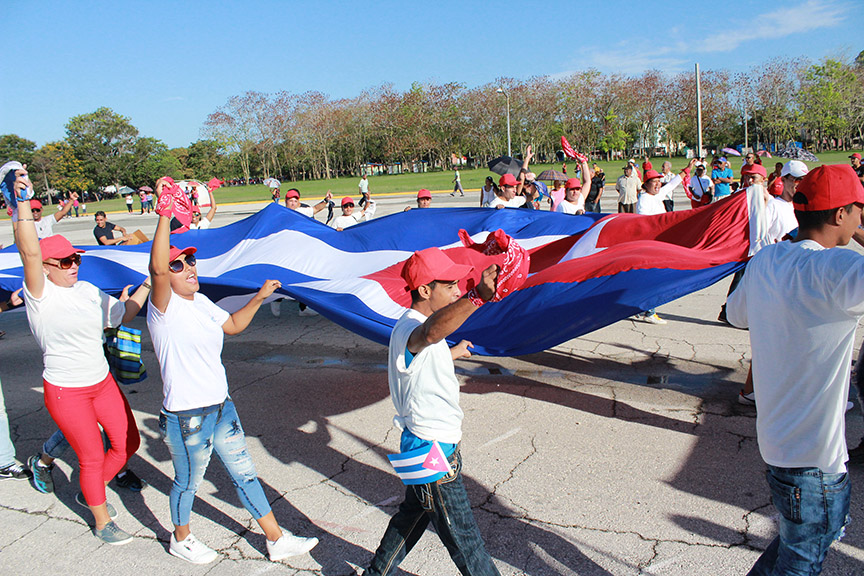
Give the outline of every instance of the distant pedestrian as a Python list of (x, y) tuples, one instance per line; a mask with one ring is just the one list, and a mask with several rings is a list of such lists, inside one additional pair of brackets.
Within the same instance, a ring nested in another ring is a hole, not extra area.
[(616, 190), (618, 193), (618, 213), (635, 213), (635, 209), (638, 198), (638, 191), (642, 181), (634, 174), (634, 165), (629, 163), (623, 167), (623, 175), (619, 177), (616, 183)]
[[(127, 194), (126, 197), (126, 210), (130, 215), (132, 212), (132, 202), (134, 201), (132, 197), (132, 194)], [(144, 205), (142, 202), (141, 207), (141, 212), (143, 215), (144, 211)]]
[(449, 195), (454, 196), (457, 191), (459, 192), (461, 197), (464, 197), (464, 191), (461, 184), (461, 177), (458, 168), (454, 170), (454, 178), (452, 182), (454, 183), (454, 187), (453, 192)]

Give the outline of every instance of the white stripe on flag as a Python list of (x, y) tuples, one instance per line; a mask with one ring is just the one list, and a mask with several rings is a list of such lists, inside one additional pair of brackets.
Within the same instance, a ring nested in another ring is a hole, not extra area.
[(427, 453), (417, 456), (401, 459), (397, 457), (393, 456), (390, 457), (390, 461), (394, 468), (413, 466), (415, 465), (424, 463), (427, 456), (428, 456), (428, 451)]

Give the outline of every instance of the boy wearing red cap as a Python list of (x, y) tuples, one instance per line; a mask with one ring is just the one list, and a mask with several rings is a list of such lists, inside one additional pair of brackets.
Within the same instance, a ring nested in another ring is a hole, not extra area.
[(863, 186), (864, 186), (864, 164), (861, 163), (862, 157), (860, 153), (854, 153), (849, 156), (851, 165)]
[(331, 221), (329, 225), (339, 231), (341, 231), (356, 224), (360, 221), (365, 219), (367, 220), (373, 216), (375, 211), (375, 201), (369, 200), (359, 214), (354, 212), (355, 204), (353, 198), (349, 197), (344, 197), (341, 202), (342, 215), (338, 216)]
[(728, 300), (727, 315), (732, 325), (750, 329), (756, 401), (758, 442), (762, 456), (768, 467), (767, 477), (773, 503), (780, 514), (780, 533), (758, 560), (749, 574), (818, 574), (832, 541), (841, 537), (848, 519), (850, 496), (844, 416), (849, 389), (848, 373), (858, 320), (864, 313), (864, 259), (854, 251), (835, 249), (848, 243), (861, 221), (864, 191), (850, 165), (822, 166), (803, 176), (792, 200), (800, 230), (794, 242), (780, 242), (761, 249), (748, 264), (746, 274)]
[(418, 452), (439, 453), (448, 462), (447, 471), (436, 474), (426, 470), (419, 470), (410, 474), (424, 474), (424, 479), (408, 479), (400, 474), (406, 485), (405, 499), (391, 520), (365, 576), (383, 576), (392, 574), (423, 534), (431, 520), (461, 573), (468, 575), (500, 575), (483, 544), (462, 479), (460, 450), (462, 411), (459, 405), (459, 383), (455, 375), (453, 360), (470, 356), (471, 343), (464, 340), (450, 349), (445, 339), (458, 329), (478, 307), (495, 295), (498, 270), (494, 264), (484, 271), (477, 287), (463, 297), (458, 282), (473, 270), (472, 266), (455, 264), (442, 250), (433, 247), (415, 253), (404, 265), (402, 275), (411, 291), (412, 305), (394, 326), (389, 345), (388, 378), (391, 396), (397, 413), (393, 420), (401, 430), (401, 455)]

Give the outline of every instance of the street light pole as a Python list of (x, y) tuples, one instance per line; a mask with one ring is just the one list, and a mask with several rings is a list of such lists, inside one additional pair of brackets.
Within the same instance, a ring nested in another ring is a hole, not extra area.
[(510, 110), (509, 95), (503, 88), (499, 88), (495, 91), (498, 93), (504, 94), (506, 98), (506, 107), (507, 129), (508, 152), (508, 156), (512, 157), (511, 137), (510, 116)]

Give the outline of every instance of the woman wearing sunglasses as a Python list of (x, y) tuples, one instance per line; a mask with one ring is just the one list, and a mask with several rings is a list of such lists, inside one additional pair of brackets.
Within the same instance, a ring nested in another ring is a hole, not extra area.
[[(146, 280), (134, 294), (123, 302), (106, 294), (90, 283), (77, 280), (83, 250), (74, 248), (64, 236), (56, 235), (38, 240), (30, 202), (19, 201), (15, 236), (24, 271), (23, 297), (31, 330), (43, 352), (44, 367), (43, 376), (45, 403), (49, 412), (77, 454), (80, 465), (80, 483), (83, 496), (94, 517), (96, 536), (108, 544), (119, 545), (129, 543), (132, 538), (112, 521), (117, 512), (107, 504), (105, 486), (123, 467), (140, 445), (138, 429), (129, 405), (110, 373), (102, 348), (103, 329), (130, 321), (138, 313), (149, 291)], [(18, 170), (14, 186), (16, 195), (31, 186), (25, 169)], [(104, 450), (100, 425), (110, 439), (111, 449)]]
[[(246, 306), (231, 315), (200, 293), (194, 247), (182, 249), (170, 246), (170, 215), (160, 215), (151, 250), (150, 267), (153, 285), (147, 319), (155, 352), (159, 360), (163, 385), (164, 399), (160, 417), (160, 428), (172, 457), (175, 475), (170, 495), (171, 516), (174, 527), (169, 546), (171, 554), (195, 564), (204, 564), (217, 559), (217, 553), (195, 538), (189, 527), (193, 501), (214, 450), (231, 477), (240, 501), (256, 520), (266, 535), (269, 558), (274, 561), (306, 553), (318, 543), (317, 538), (302, 538), (280, 529), (261, 486), (245, 442), (245, 436), (233, 402), (229, 395), (226, 374), (221, 358), (224, 334), (238, 334), (248, 326), (263, 301), (281, 286), (280, 281), (268, 280)], [(161, 191), (162, 179), (157, 184), (157, 191)]]

